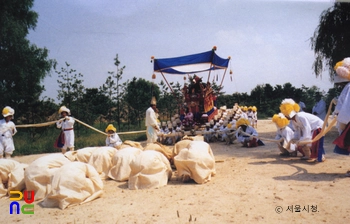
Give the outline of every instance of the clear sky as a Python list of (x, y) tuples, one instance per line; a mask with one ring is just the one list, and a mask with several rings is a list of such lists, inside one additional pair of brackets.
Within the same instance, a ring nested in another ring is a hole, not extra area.
[[(131, 0), (35, 0), (33, 10), (40, 14), (36, 29), (30, 32), (28, 39), (39, 47), (46, 47), (49, 51), (49, 58), (58, 60), (58, 68), (64, 67), (66, 62), (84, 76), (84, 86), (88, 88), (97, 88), (105, 82), (109, 71), (115, 71), (114, 59), (117, 53), (121, 64), (125, 66), (122, 82), (135, 77), (141, 77), (150, 81), (153, 73), (153, 65), (150, 61), (151, 57), (160, 58), (176, 57), (208, 51), (217, 46), (217, 54), (224, 58), (231, 56), (229, 68), (233, 71), (232, 82), (227, 71), (223, 84), (226, 94), (247, 92), (248, 94), (259, 84), (282, 85), (287, 82), (298, 88), (304, 85), (308, 87), (315, 85), (326, 91), (333, 86), (329, 79), (328, 73), (324, 72), (322, 78), (316, 78), (312, 70), (315, 55), (311, 49), (310, 39), (318, 25), (321, 13), (332, 6), (335, 2), (330, 0), (308, 1), (228, 0)], [(51, 72), (51, 76), (43, 81), (46, 88), (44, 95), (56, 99), (58, 87), (56, 73)], [(183, 77), (166, 75), (168, 80), (183, 83)], [(164, 78), (157, 73), (156, 84)], [(215, 72), (221, 81), (223, 72)], [(206, 72), (202, 77), (208, 77)]]

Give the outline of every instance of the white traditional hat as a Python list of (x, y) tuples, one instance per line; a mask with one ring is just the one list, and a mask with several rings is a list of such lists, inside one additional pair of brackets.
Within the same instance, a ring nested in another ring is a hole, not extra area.
[(206, 127), (210, 127), (210, 123), (208, 121), (206, 124)]
[(171, 123), (168, 123), (168, 128), (172, 128), (173, 127)]
[(225, 111), (226, 111), (227, 108), (226, 105), (225, 106), (221, 106), (220, 109), (220, 110)]
[(156, 99), (153, 95), (152, 97), (150, 105), (151, 104), (152, 105), (156, 105)]
[(6, 106), (2, 111), (2, 114), (4, 117), (11, 116), (9, 115), (13, 116), (15, 112), (14, 109), (8, 106)]
[(166, 127), (166, 122), (164, 120), (162, 123), (163, 128), (165, 125)]
[(58, 112), (60, 114), (63, 112), (67, 112), (69, 116), (71, 114), (69, 109), (65, 106), (61, 106)]

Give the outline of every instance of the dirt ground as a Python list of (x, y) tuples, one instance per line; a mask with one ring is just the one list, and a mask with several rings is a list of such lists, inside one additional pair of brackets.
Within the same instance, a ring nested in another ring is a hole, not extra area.
[[(264, 141), (265, 146), (254, 148), (243, 148), (236, 143), (228, 146), (223, 143), (210, 143), (216, 160), (216, 174), (209, 183), (201, 185), (194, 183), (183, 183), (177, 180), (175, 169), (172, 177), (167, 186), (158, 189), (142, 190), (128, 190), (126, 182), (118, 182), (111, 180), (104, 181), (104, 193), (103, 197), (82, 205), (70, 207), (64, 210), (57, 208), (43, 208), (35, 201), (35, 215), (9, 215), (9, 208), (10, 202), (8, 198), (0, 199), (0, 223), (138, 223), (142, 224), (149, 223), (248, 223), (256, 222), (265, 223), (350, 223), (350, 196), (349, 192), (350, 178), (343, 176), (350, 167), (350, 158), (333, 153), (334, 146), (332, 142), (337, 135), (335, 128), (325, 136), (326, 162), (313, 163), (290, 157), (280, 157), (275, 143)], [(260, 120), (257, 129), (260, 136), (267, 138), (274, 138), (276, 129), (274, 124), (269, 120)], [(20, 157), (14, 157), (15, 160), (28, 164), (43, 155), (31, 155)]]

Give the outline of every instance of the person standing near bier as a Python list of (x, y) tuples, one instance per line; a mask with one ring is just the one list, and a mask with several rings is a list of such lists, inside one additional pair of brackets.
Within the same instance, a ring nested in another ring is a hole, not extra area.
[(146, 116), (145, 123), (146, 129), (147, 143), (152, 143), (157, 142), (158, 135), (157, 134), (160, 130), (158, 126), (157, 119), (155, 111), (156, 111), (156, 98), (154, 97), (153, 96), (150, 105), (150, 106), (146, 111)]

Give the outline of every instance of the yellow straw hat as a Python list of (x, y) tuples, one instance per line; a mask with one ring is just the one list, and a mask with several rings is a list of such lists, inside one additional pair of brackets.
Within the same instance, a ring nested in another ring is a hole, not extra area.
[(12, 116), (13, 116), (15, 112), (14, 109), (8, 106), (7, 105), (4, 109), (3, 107), (2, 114), (5, 118), (6, 117), (11, 115)]
[(109, 130), (110, 131), (116, 132), (116, 128), (112, 125), (114, 124), (109, 124), (106, 129), (105, 131), (107, 134)]
[(272, 117), (272, 121), (276, 124), (278, 128), (283, 128), (287, 126), (290, 122), (282, 113), (278, 113), (280, 114), (276, 114)]
[(294, 117), (296, 113), (300, 111), (300, 106), (292, 99), (288, 98), (283, 100), (280, 106), (280, 110), (283, 115), (287, 117), (292, 118)]
[(242, 125), (249, 126), (250, 124), (249, 120), (245, 118), (240, 118), (236, 123), (236, 128), (240, 127)]

